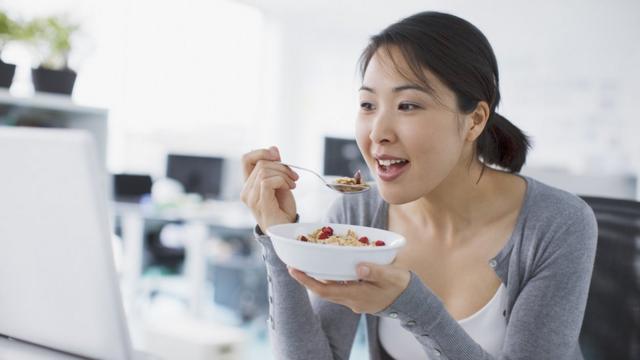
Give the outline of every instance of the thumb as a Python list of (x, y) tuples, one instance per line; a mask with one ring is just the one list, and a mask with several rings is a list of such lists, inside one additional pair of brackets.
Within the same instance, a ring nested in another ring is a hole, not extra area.
[(375, 282), (379, 281), (383, 279), (385, 274), (385, 270), (386, 270), (384, 266), (372, 263), (360, 263), (356, 269), (359, 279)]
[(275, 159), (277, 161), (281, 161), (280, 153), (279, 152), (278, 148), (275, 146), (271, 146), (269, 149), (270, 152)]

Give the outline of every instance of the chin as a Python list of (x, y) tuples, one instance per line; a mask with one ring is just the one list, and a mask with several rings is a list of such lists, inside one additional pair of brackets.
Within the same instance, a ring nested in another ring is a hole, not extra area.
[(377, 187), (380, 194), (383, 199), (388, 203), (394, 205), (399, 205), (411, 202), (416, 200), (422, 196), (414, 191), (405, 187), (394, 185), (382, 184), (378, 181)]

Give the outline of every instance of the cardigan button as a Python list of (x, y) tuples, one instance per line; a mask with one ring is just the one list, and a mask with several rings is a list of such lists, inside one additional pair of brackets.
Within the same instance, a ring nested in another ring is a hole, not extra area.
[(406, 326), (411, 327), (416, 325), (416, 321), (412, 320), (411, 320), (407, 322), (406, 325)]
[(396, 312), (392, 312), (389, 314), (390, 318), (394, 319), (398, 318), (398, 313)]

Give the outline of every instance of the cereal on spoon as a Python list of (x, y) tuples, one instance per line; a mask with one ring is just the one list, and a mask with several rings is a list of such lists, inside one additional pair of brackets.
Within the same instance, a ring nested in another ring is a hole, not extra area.
[[(369, 187), (369, 185), (362, 180), (362, 176), (360, 170), (357, 170), (353, 177), (343, 177), (336, 179), (334, 187), (338, 189), (343, 192), (356, 192)], [(349, 185), (347, 186), (340, 186), (338, 185)]]

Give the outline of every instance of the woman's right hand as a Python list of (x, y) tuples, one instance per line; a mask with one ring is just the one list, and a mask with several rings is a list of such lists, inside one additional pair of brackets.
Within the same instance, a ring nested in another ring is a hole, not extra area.
[(241, 195), (241, 199), (251, 210), (261, 230), (265, 231), (270, 226), (278, 224), (294, 222), (296, 217), (296, 205), (292, 191), (296, 186), (295, 182), (300, 177), (294, 171), (280, 163), (281, 159), (278, 149), (274, 146), (268, 149), (255, 150), (245, 154), (242, 159), (245, 183)]

